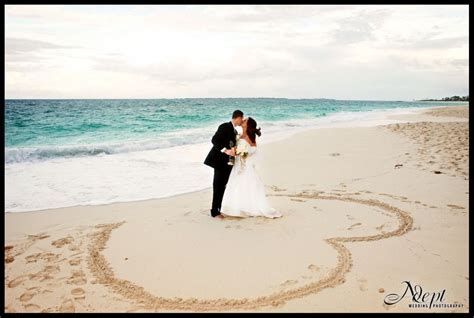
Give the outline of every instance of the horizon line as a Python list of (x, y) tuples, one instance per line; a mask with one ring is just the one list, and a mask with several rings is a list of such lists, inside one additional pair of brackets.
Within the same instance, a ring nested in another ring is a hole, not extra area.
[[(402, 101), (431, 101), (427, 99), (436, 99), (438, 98), (408, 99), (348, 99), (326, 98), (317, 97), (305, 98), (299, 98), (277, 97), (181, 97), (169, 98), (157, 97), (155, 98), (5, 98), (5, 100), (154, 100), (163, 99), (167, 100), (178, 99), (277, 99), (300, 100), (325, 100), (348, 101), (393, 101), (397, 102)], [(448, 97), (458, 96), (463, 97), (470, 95), (453, 95)], [(445, 98), (449, 96), (445, 96), (433, 101), (442, 101), (441, 98)], [(469, 102), (467, 101), (460, 101), (463, 102)]]

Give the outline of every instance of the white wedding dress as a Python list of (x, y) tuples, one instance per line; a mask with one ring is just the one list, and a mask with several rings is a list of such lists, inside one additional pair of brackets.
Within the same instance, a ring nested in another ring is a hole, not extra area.
[(248, 154), (246, 159), (242, 159), (237, 155), (227, 184), (225, 190), (221, 206), (221, 213), (225, 215), (240, 217), (255, 216), (262, 216), (272, 218), (280, 217), (283, 215), (270, 207), (266, 197), (264, 185), (257, 171), (258, 164), (261, 160), (261, 157), (257, 150), (257, 146), (252, 146), (244, 139), (238, 139), (237, 146), (241, 143), (247, 143), (248, 147)]

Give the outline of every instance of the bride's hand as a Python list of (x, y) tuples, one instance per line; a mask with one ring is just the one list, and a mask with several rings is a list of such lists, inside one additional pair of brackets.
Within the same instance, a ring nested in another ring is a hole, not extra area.
[(235, 148), (230, 148), (232, 149), (228, 150), (226, 148), (225, 152), (227, 155), (235, 157), (236, 156), (235, 152)]

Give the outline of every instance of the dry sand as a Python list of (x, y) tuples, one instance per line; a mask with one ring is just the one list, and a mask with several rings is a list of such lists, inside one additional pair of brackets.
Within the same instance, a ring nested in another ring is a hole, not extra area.
[[(253, 218), (212, 219), (209, 214), (212, 193), (210, 189), (169, 198), (103, 205), (73, 207), (31, 212), (5, 214), (5, 312), (177, 312), (181, 311), (240, 312), (468, 312), (468, 146), (468, 106), (456, 108), (436, 109), (414, 115), (396, 116), (407, 123), (370, 127), (317, 129), (297, 134), (291, 138), (262, 146), (266, 163), (262, 174), (272, 206), (282, 211), (284, 217), (277, 219)], [(462, 308), (408, 308), (411, 299), (405, 298), (395, 305), (384, 305), (384, 299), (390, 293), (403, 293), (405, 280), (421, 286), (424, 292), (437, 292), (446, 289), (444, 303), (463, 304)]]

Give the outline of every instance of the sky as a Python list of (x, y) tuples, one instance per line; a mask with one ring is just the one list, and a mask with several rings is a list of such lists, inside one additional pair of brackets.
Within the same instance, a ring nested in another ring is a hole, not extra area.
[(468, 5), (232, 5), (5, 5), (5, 98), (201, 98), (224, 97), (327, 98), (353, 100), (408, 100), (468, 94), (469, 39), (468, 26)]

